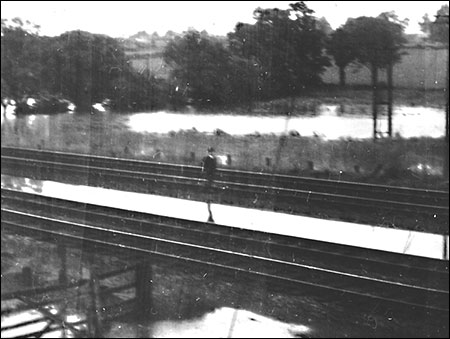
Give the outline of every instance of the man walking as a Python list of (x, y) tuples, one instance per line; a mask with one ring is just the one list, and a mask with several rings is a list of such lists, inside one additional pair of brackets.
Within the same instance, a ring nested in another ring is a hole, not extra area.
[[(214, 148), (210, 147), (208, 149), (208, 155), (203, 158), (202, 163), (202, 172), (205, 176), (207, 181), (206, 186), (209, 190), (208, 194), (211, 194), (210, 189), (212, 187), (214, 179), (217, 166), (217, 162), (215, 157), (214, 154)], [(208, 218), (208, 222), (214, 222), (211, 209), (211, 197), (208, 197), (207, 203), (209, 216)]]
[(214, 179), (217, 166), (217, 163), (216, 158), (214, 155), (214, 148), (210, 147), (208, 149), (208, 155), (203, 158), (202, 163), (202, 172), (205, 176), (207, 180), (207, 186), (211, 188)]

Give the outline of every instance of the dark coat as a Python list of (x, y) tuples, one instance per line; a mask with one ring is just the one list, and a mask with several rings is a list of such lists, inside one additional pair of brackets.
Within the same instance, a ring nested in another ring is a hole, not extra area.
[(212, 178), (214, 176), (216, 169), (217, 165), (215, 156), (209, 155), (205, 157), (204, 157), (202, 161), (202, 170), (208, 178)]

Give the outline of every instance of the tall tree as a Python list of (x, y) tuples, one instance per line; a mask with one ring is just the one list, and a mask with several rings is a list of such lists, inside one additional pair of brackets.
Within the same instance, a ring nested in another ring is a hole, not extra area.
[(427, 14), (424, 15), (423, 20), (420, 24), (421, 28), (423, 32), (428, 34), (430, 40), (443, 43), (448, 45), (449, 39), (449, 5), (445, 4), (438, 10), (434, 18), (431, 20)]
[(203, 106), (211, 104), (222, 104), (228, 101), (230, 93), (230, 79), (232, 71), (230, 64), (231, 56), (229, 52), (224, 45), (224, 42), (210, 36), (205, 32), (201, 33), (195, 30), (190, 30), (181, 37), (176, 37), (171, 41), (167, 45), (164, 52), (164, 59), (166, 63), (170, 64), (173, 69), (172, 74), (172, 78), (177, 91), (183, 95), (186, 100), (193, 100), (194, 104), (198, 106)]
[(262, 86), (261, 90), (266, 97), (278, 97), (299, 94), (304, 88), (316, 85), (321, 82), (320, 74), (330, 62), (323, 52), (326, 35), (308, 7), (301, 1), (290, 5), (291, 8), (286, 10), (257, 8), (254, 12), (255, 24), (245, 24), (239, 23), (236, 27), (234, 32), (228, 34), (229, 45), (233, 53), (248, 59), (254, 58), (261, 70), (260, 74)]
[(326, 36), (330, 36), (333, 32), (333, 30), (331, 26), (324, 16), (322, 17), (317, 20), (316, 28), (320, 30), (325, 33)]
[[(376, 124), (377, 120), (378, 90), (378, 70), (384, 68), (388, 70), (389, 96), (392, 97), (392, 77), (393, 65), (401, 60), (401, 48), (406, 41), (403, 34), (405, 23), (398, 20), (395, 13), (383, 13), (378, 17), (359, 17), (355, 19), (349, 19), (343, 27), (343, 30), (347, 33), (353, 47), (353, 52), (356, 60), (362, 64), (367, 66), (371, 71), (371, 79), (373, 91), (373, 119), (374, 139), (377, 139), (377, 129)], [(388, 117), (389, 121), (388, 134), (392, 136), (392, 99), (391, 97)]]
[(42, 51), (39, 34), (39, 27), (28, 22), (23, 22), (20, 18), (16, 18), (11, 21), (2, 19), (1, 24), (1, 69), (2, 91), (2, 98), (8, 96), (18, 101), (23, 97), (38, 92), (40, 87), (40, 78), (41, 66), (40, 59)]
[(42, 101), (50, 102), (54, 99), (64, 98), (69, 99), (76, 105), (78, 111), (90, 112), (92, 103), (100, 102), (107, 98), (111, 100), (113, 107), (119, 110), (148, 109), (162, 106), (164, 94), (164, 83), (144, 74), (138, 74), (132, 69), (128, 59), (125, 55), (120, 41), (107, 36), (80, 31), (67, 32), (57, 37), (42, 37), (38, 35), (38, 28), (31, 23), (16, 19), (11, 22), (2, 19), (1, 56), (1, 74), (2, 98), (13, 98), (18, 102), (23, 98), (32, 97)]
[(100, 102), (107, 97), (116, 101), (120, 100), (121, 93), (120, 88), (117, 84), (123, 77), (125, 81), (132, 78), (132, 70), (128, 64), (122, 48), (117, 40), (104, 35), (93, 34), (81, 31), (72, 31), (63, 34), (55, 39), (52, 46), (53, 64), (48, 64), (48, 67), (54, 69), (56, 73), (56, 83), (63, 95), (69, 97), (75, 104), (80, 111), (90, 111), (91, 103)]
[(340, 86), (345, 86), (346, 80), (346, 76), (345, 69), (350, 63), (354, 61), (356, 57), (355, 52), (355, 47), (352, 40), (349, 35), (347, 31), (342, 28), (338, 28), (336, 31), (331, 34), (331, 37), (327, 46), (327, 50), (333, 57), (336, 65), (339, 69), (339, 78)]
[(53, 75), (54, 79), (53, 91), (57, 91), (74, 102), (78, 111), (89, 112), (91, 108), (92, 103), (101, 102), (106, 98), (110, 99), (113, 107), (118, 110), (132, 110), (150, 108), (157, 101), (151, 89), (155, 87), (155, 80), (148, 75), (136, 73), (132, 68), (119, 41), (106, 35), (93, 34), (81, 31), (71, 31), (53, 39), (49, 51), (48, 62), (44, 64), (44, 73)]
[(398, 23), (387, 20), (385, 17), (361, 17), (354, 19), (349, 19), (346, 23), (343, 28), (347, 33), (353, 47), (353, 52), (355, 53), (355, 57), (359, 62), (372, 68), (384, 68), (391, 63), (395, 63), (401, 60), (401, 48), (406, 41), (403, 34), (404, 27)]

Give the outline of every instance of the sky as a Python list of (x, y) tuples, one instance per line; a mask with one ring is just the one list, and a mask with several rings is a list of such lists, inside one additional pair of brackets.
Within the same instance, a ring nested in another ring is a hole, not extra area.
[[(104, 34), (114, 37), (128, 37), (140, 31), (155, 32), (163, 36), (168, 30), (180, 33), (190, 28), (205, 30), (210, 34), (217, 35), (225, 35), (233, 30), (237, 22), (253, 23), (253, 10), (258, 7), (287, 9), (292, 1), (1, 1), (1, 17), (7, 19), (19, 17), (41, 26), (40, 35), (56, 36), (67, 31), (80, 29), (88, 32)], [(314, 10), (315, 17), (325, 17), (334, 30), (345, 23), (348, 18), (362, 16), (376, 16), (383, 12), (395, 11), (400, 19), (408, 18), (411, 22), (404, 32), (412, 34), (421, 32), (418, 22), (422, 21), (422, 17), (426, 12), (432, 18), (441, 6), (449, 1), (306, 1), (307, 6)]]

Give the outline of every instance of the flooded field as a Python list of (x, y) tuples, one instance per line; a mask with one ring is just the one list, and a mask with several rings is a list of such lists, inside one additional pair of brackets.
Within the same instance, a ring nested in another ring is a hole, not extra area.
[[(123, 124), (123, 128), (140, 133), (157, 133), (166, 134), (170, 132), (189, 131), (195, 131), (212, 134), (219, 130), (225, 133), (235, 136), (241, 136), (253, 134), (272, 134), (279, 135), (293, 131), (298, 132), (300, 136), (318, 136), (327, 140), (335, 140), (341, 138), (368, 139), (372, 137), (373, 122), (369, 105), (349, 106), (342, 107), (335, 105), (320, 105), (313, 111), (306, 112), (302, 115), (294, 114), (289, 118), (282, 115), (241, 115), (176, 113), (166, 112), (144, 113), (130, 113), (122, 114), (106, 112), (95, 112), (94, 115), (100, 115), (109, 120), (111, 124)], [(399, 106), (394, 109), (393, 120), (393, 133), (405, 138), (420, 137), (426, 137), (437, 138), (445, 135), (445, 110), (436, 108), (426, 107)], [(49, 130), (54, 126), (58, 126), (74, 120), (89, 123), (92, 117), (86, 114), (64, 113), (53, 115), (44, 115), (17, 116), (9, 113), (1, 115), (2, 128), (11, 128), (18, 132), (23, 132), (27, 130), (31, 133), (39, 129)], [(378, 129), (387, 132), (387, 116), (382, 114), (379, 118)]]

